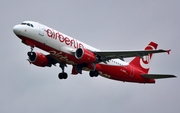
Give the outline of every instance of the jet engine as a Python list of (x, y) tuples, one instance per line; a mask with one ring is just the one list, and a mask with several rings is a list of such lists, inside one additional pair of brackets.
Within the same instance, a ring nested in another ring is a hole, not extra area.
[(88, 63), (93, 63), (97, 60), (96, 55), (92, 52), (86, 49), (82, 48), (78, 48), (75, 53), (75, 57), (81, 61), (81, 62)]
[(45, 67), (46, 66), (51, 67), (52, 64), (51, 64), (46, 56), (41, 53), (37, 52), (28, 52), (27, 54), (29, 57), (28, 61), (33, 64), (40, 67)]

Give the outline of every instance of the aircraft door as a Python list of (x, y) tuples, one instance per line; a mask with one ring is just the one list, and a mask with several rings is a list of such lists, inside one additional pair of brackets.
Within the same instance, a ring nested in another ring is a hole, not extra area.
[(39, 25), (39, 34), (40, 36), (44, 36), (44, 28), (40, 23)]
[(45, 33), (45, 27), (43, 25), (39, 24), (39, 33), (37, 34), (39, 34), (41, 38), (40, 37), (41, 41), (42, 42), (44, 43), (42, 44), (47, 44), (47, 38), (44, 37)]

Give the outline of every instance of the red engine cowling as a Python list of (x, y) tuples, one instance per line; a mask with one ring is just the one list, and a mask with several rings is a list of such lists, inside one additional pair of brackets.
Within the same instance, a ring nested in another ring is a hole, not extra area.
[(28, 61), (33, 64), (40, 67), (45, 67), (46, 66), (50, 67), (51, 65), (49, 62), (48, 58), (44, 55), (42, 53), (34, 52), (29, 52), (27, 53), (29, 57)]
[(85, 63), (94, 63), (97, 59), (95, 54), (90, 51), (86, 49), (80, 48), (78, 48), (75, 53), (75, 57), (81, 61)]

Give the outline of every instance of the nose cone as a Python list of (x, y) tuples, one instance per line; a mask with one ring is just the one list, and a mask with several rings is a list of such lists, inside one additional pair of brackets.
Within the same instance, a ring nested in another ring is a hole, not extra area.
[(17, 25), (13, 27), (13, 31), (17, 36), (20, 32), (20, 25)]

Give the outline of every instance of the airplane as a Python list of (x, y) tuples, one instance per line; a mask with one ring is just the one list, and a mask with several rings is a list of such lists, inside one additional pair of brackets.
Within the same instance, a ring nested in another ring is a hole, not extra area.
[[(166, 53), (170, 54), (171, 50), (157, 49), (158, 44), (154, 42), (150, 42), (145, 48), (144, 50), (121, 51), (119, 50), (101, 50), (97, 49), (78, 40), (62, 33), (54, 29), (42, 24), (38, 22), (30, 21), (25, 21), (20, 24), (14, 26), (13, 31), (17, 37), (21, 39), (22, 43), (30, 47), (31, 51), (27, 52), (28, 58), (29, 63), (41, 67), (50, 67), (53, 65), (59, 64), (59, 66), (63, 71), (57, 75), (59, 79), (67, 79), (68, 75), (65, 71), (65, 67), (68, 65), (72, 65), (72, 75), (82, 74), (82, 71), (89, 71), (90, 77), (96, 77), (99, 75), (106, 78), (110, 79), (124, 82), (143, 83), (155, 83), (155, 79), (167, 78), (176, 77), (175, 75), (169, 74), (148, 74), (150, 61), (152, 60), (153, 54), (158, 53)], [(39, 48), (49, 53), (46, 56), (42, 53), (33, 51), (34, 47)], [(129, 58), (134, 57), (131, 62), (125, 62), (123, 58)]]

